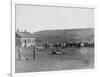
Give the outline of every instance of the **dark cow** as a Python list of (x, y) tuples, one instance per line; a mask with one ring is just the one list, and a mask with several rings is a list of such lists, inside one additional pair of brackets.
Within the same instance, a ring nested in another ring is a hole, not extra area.
[(48, 42), (44, 42), (46, 43), (43, 43), (43, 45), (45, 49), (49, 48)]
[(90, 43), (86, 42), (84, 43), (84, 47), (94, 47), (94, 43)]

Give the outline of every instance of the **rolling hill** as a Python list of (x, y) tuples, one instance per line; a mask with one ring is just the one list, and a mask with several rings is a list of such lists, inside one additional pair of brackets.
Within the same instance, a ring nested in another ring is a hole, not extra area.
[(48, 41), (52, 43), (57, 42), (65, 43), (63, 42), (74, 41), (80, 41), (78, 40), (85, 42), (94, 42), (94, 28), (85, 28), (83, 29), (71, 29), (57, 30), (45, 30), (36, 32), (32, 35), (37, 39), (36, 41), (38, 42), (41, 41), (39, 42)]

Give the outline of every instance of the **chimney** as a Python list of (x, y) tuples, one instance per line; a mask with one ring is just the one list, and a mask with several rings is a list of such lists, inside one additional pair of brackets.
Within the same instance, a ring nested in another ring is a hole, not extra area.
[(28, 32), (26, 30), (25, 28), (25, 32)]
[(19, 29), (17, 29), (17, 32), (19, 32)]

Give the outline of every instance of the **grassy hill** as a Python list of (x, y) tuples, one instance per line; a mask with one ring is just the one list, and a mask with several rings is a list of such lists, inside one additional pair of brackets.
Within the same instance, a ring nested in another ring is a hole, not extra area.
[(71, 29), (57, 30), (45, 30), (36, 32), (32, 35), (38, 40), (36, 40), (37, 42), (48, 41), (52, 43), (57, 42), (62, 42), (60, 43), (71, 41), (80, 41), (78, 40), (88, 42), (93, 42), (94, 40), (94, 28), (86, 28), (84, 29)]

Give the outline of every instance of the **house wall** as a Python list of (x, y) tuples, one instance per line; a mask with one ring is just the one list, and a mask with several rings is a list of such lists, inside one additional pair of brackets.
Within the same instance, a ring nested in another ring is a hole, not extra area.
[(25, 39), (26, 41), (26, 45), (28, 47), (32, 45), (35, 45), (35, 38), (21, 38), (22, 47), (24, 47), (25, 45)]
[(21, 39), (22, 38), (16, 38), (15, 43), (16, 46), (19, 47), (17, 46), (22, 46)]

